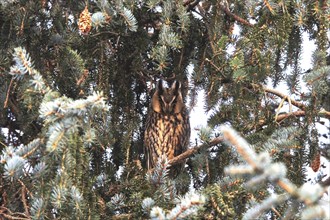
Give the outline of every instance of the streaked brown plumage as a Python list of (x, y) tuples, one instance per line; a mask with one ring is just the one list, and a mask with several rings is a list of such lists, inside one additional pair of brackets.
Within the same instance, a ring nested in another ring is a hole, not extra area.
[[(181, 86), (180, 82), (176, 81), (168, 88), (164, 87), (161, 79), (157, 84), (155, 92), (152, 97), (151, 104), (147, 119), (144, 137), (144, 142), (147, 159), (147, 164), (148, 170), (154, 167), (161, 156), (165, 155), (169, 160), (186, 151), (189, 143), (190, 135), (190, 129), (189, 116), (182, 97), (181, 90)], [(177, 172), (182, 166), (182, 165), (172, 167), (170, 171), (177, 170), (173, 173), (177, 174)]]

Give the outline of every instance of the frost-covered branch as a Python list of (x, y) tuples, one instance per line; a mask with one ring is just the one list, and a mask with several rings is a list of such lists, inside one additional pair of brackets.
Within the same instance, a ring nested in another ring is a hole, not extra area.
[(270, 209), (274, 205), (283, 203), (289, 199), (289, 198), (294, 199), (305, 204), (306, 208), (301, 213), (301, 217), (316, 218), (329, 218), (323, 207), (319, 202), (320, 199), (327, 190), (319, 184), (317, 184), (311, 187), (307, 182), (299, 188), (286, 177), (287, 168), (283, 163), (272, 162), (270, 155), (266, 152), (257, 154), (245, 140), (241, 137), (231, 128), (227, 126), (221, 126), (220, 129), (224, 138), (229, 144), (234, 146), (237, 151), (247, 163), (246, 165), (235, 165), (226, 167), (225, 172), (231, 175), (239, 175), (237, 176), (247, 175), (251, 177), (246, 184), (246, 187), (254, 188), (268, 182), (278, 186), (284, 190), (286, 194), (280, 196), (276, 194), (262, 202), (261, 204), (251, 208), (245, 215), (244, 219), (256, 218), (265, 211)]
[(149, 198), (144, 199), (142, 203), (142, 207), (146, 212), (150, 212), (150, 215), (151, 219), (158, 219), (160, 220), (165, 219), (172, 220), (179, 219), (183, 219), (188, 217), (192, 217), (195, 213), (197, 213), (199, 207), (205, 203), (205, 197), (196, 193), (188, 193), (183, 197), (176, 200), (177, 205), (171, 210), (166, 212), (164, 209), (158, 206), (155, 206), (155, 202), (153, 199)]
[[(11, 68), (9, 74), (13, 75), (13, 80), (17, 79), (24, 80), (26, 75), (30, 82), (25, 91), (37, 96), (42, 100), (41, 104), (36, 106), (39, 110), (39, 117), (43, 126), (42, 133), (42, 137), (34, 139), (27, 145), (22, 144), (17, 147), (11, 146), (6, 146), (2, 151), (0, 157), (4, 172), (4, 179), (10, 182), (17, 182), (22, 185), (21, 194), (21, 199), (26, 215), (34, 219), (43, 219), (44, 217), (46, 206), (50, 206), (56, 213), (62, 209), (64, 202), (67, 206), (72, 207), (76, 216), (83, 216), (84, 206), (82, 187), (76, 184), (71, 180), (84, 175), (85, 171), (79, 170), (82, 163), (90, 164), (89, 158), (86, 154), (86, 146), (94, 142), (96, 138), (96, 131), (91, 124), (96, 114), (102, 113), (108, 111), (108, 106), (102, 93), (95, 92), (83, 99), (74, 100), (65, 96), (61, 96), (58, 92), (52, 90), (46, 83), (41, 75), (34, 67), (29, 55), (25, 49), (19, 47), (14, 50), (14, 59), (15, 63)], [(42, 184), (46, 184), (49, 189), (41, 194), (37, 193), (32, 193), (24, 181), (27, 178), (33, 178), (34, 181), (38, 182), (39, 178), (43, 179)], [(11, 214), (6, 217), (12, 216), (13, 219), (20, 219)], [(49, 164), (55, 165), (50, 171)], [(29, 205), (26, 193), (31, 200)], [(7, 216), (4, 214), (0, 212), (0, 216)], [(56, 171), (55, 175), (52, 174)]]
[(173, 202), (174, 197), (177, 197), (177, 193), (174, 180), (168, 176), (169, 161), (165, 157), (161, 157), (157, 162), (156, 167), (148, 172), (147, 177), (148, 182), (153, 186), (153, 190), (156, 190), (152, 193), (153, 197), (152, 198), (148, 197), (142, 201), (142, 208), (144, 212), (149, 214), (152, 219), (160, 219), (158, 220), (167, 219), (181, 219), (189, 217), (192, 217), (205, 202), (205, 198), (203, 195), (196, 193), (188, 193), (183, 197), (176, 198), (174, 202), (176, 206), (170, 210), (167, 211), (168, 207), (161, 207), (157, 206), (157, 201), (162, 201)]

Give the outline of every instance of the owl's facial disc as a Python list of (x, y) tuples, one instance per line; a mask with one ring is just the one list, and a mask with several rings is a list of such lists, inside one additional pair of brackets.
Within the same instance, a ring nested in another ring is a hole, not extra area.
[(171, 97), (161, 96), (161, 98), (163, 105), (163, 111), (165, 114), (169, 114), (173, 113), (173, 111), (175, 103), (176, 96)]

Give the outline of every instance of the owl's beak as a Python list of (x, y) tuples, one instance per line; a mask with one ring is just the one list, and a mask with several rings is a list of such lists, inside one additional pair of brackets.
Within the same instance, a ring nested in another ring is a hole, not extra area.
[(170, 104), (166, 103), (165, 104), (164, 109), (164, 113), (167, 114), (171, 114), (172, 110), (173, 110), (171, 102)]

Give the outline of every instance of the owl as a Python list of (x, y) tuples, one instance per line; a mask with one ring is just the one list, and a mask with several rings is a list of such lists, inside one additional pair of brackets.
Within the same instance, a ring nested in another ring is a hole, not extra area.
[[(168, 88), (163, 86), (163, 81), (159, 80), (151, 100), (151, 103), (147, 118), (144, 136), (144, 144), (147, 162), (147, 166), (148, 170), (154, 168), (159, 157), (166, 156), (169, 161), (176, 156), (179, 155), (187, 150), (190, 138), (190, 128), (189, 117), (181, 92), (181, 83), (175, 80)], [(183, 165), (179, 164), (170, 168), (170, 173), (176, 175), (182, 169)]]

